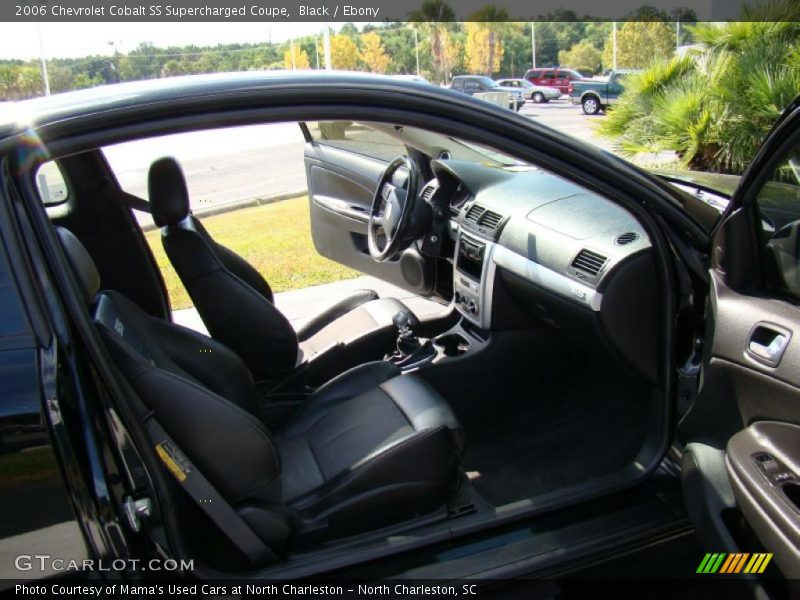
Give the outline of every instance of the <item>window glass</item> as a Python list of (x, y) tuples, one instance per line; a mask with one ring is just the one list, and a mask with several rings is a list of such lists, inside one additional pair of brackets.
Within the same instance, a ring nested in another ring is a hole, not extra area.
[(103, 147), (103, 152), (122, 189), (141, 198), (149, 200), (147, 177), (150, 166), (155, 160), (167, 156), (175, 157), (180, 163), (186, 176), (193, 210), (223, 203), (265, 197), (278, 192), (303, 191), (306, 185), (303, 157), (305, 141), (297, 122), (287, 123), (263, 124), (201, 130), (141, 139)]
[(537, 79), (541, 78), (542, 75), (541, 71), (534, 71), (530, 74), (529, 78)]
[(553, 71), (549, 71), (544, 73), (544, 79), (555, 79), (555, 72)]
[(401, 155), (407, 154), (407, 150), (402, 142), (382, 132), (368, 128), (361, 124), (347, 121), (328, 121), (324, 122), (306, 122), (311, 138), (317, 143), (338, 148), (388, 162)]
[(52, 160), (41, 165), (36, 173), (36, 182), (37, 188), (43, 203), (48, 206), (62, 203), (68, 199), (68, 189), (66, 183), (58, 165)]
[(800, 142), (789, 152), (787, 156), (773, 172), (758, 194), (756, 202), (761, 219), (763, 241), (765, 245), (764, 260), (765, 279), (768, 287), (774, 291), (790, 295), (800, 301)]

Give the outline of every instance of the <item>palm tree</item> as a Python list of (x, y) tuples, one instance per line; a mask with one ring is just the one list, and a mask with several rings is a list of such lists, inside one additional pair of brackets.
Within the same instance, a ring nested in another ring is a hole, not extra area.
[(502, 38), (511, 30), (512, 24), (508, 22), (509, 18), (508, 11), (504, 8), (499, 9), (493, 5), (488, 5), (472, 14), (469, 21), (482, 23), (482, 27), (488, 34), (487, 42), (488, 50), (487, 65), (485, 75), (492, 77), (497, 48), (502, 42)]
[(409, 21), (422, 32), (429, 37), (434, 66), (434, 70), (441, 74), (442, 81), (447, 82), (448, 72), (445, 43), (448, 24), (455, 20), (455, 14), (452, 8), (443, 0), (423, 0), (420, 8), (409, 13)]
[(702, 47), (692, 54), (658, 61), (639, 74), (628, 77), (625, 82), (626, 91), (598, 129), (601, 134), (615, 139), (617, 147), (629, 155), (658, 151), (674, 151), (684, 167), (740, 174), (750, 161), (770, 128), (782, 111), (800, 92), (800, 22), (754, 22), (734, 22), (723, 24), (702, 23), (691, 28), (695, 40)]

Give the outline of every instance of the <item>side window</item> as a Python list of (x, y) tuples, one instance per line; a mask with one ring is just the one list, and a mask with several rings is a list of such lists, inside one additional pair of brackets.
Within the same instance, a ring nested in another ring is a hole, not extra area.
[(36, 184), (38, 191), (43, 203), (47, 206), (57, 205), (65, 202), (68, 198), (68, 190), (67, 185), (59, 167), (54, 161), (49, 161), (41, 165), (36, 172)]
[(452, 83), (452, 87), (457, 90), (462, 91), (464, 90), (464, 80), (462, 79), (454, 79)]
[(793, 296), (795, 300), (800, 300), (800, 143), (797, 143), (757, 194), (756, 203), (761, 220), (763, 239), (765, 245), (764, 266), (767, 287), (774, 291)]
[(547, 80), (550, 80), (555, 79), (556, 76), (554, 71), (548, 71), (544, 73), (543, 78)]
[(465, 90), (473, 92), (477, 92), (481, 90), (481, 86), (477, 81), (473, 80), (468, 80), (466, 81)]
[(343, 121), (327, 121), (323, 122), (306, 122), (312, 140), (316, 143), (338, 148), (387, 162), (399, 156), (408, 153), (405, 145), (398, 140), (382, 132), (368, 128), (358, 123)]
[(528, 78), (531, 79), (539, 79), (543, 76), (542, 75), (541, 71), (533, 71)]

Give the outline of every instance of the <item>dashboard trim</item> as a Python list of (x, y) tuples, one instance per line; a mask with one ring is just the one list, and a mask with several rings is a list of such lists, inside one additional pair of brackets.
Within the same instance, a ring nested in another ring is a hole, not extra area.
[[(470, 281), (477, 285), (477, 293), (473, 290), (473, 294), (477, 295), (479, 310), (477, 317), (469, 313), (456, 303), (455, 306), (457, 310), (466, 320), (479, 327), (486, 330), (491, 329), (491, 320), (496, 263), (493, 258), (496, 251), (499, 247), (496, 243), (478, 236), (472, 235), (459, 226), (457, 233), (453, 273), (454, 279), (454, 290), (459, 290), (460, 286), (458, 279), (462, 278)], [(480, 281), (456, 268), (462, 236), (474, 242), (484, 245), (484, 257)]]
[(603, 294), (586, 285), (532, 261), (525, 257), (503, 246), (497, 244), (492, 254), (492, 261), (503, 268), (550, 291), (587, 307), (596, 312), (601, 310)]

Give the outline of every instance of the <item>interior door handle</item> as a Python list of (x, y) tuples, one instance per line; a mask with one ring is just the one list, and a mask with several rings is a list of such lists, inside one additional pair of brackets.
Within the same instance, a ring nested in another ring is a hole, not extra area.
[(747, 352), (752, 358), (770, 366), (777, 366), (779, 363), (787, 347), (791, 337), (791, 333), (782, 329), (779, 329), (770, 324), (760, 323), (755, 326), (751, 332), (748, 343)]

